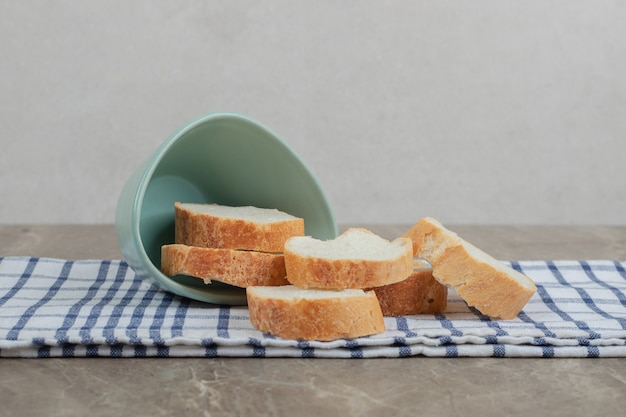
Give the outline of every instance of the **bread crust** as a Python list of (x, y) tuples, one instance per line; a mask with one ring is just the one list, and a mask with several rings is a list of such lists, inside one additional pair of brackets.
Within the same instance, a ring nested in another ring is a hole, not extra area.
[(433, 275), (440, 283), (454, 288), (459, 296), (482, 313), (491, 317), (505, 319), (512, 319), (516, 317), (536, 291), (536, 286), (530, 278), (507, 266), (483, 252), (444, 227), (436, 220), (430, 217), (425, 217), (412, 226), (404, 235), (413, 241), (414, 256), (424, 259), (432, 265)]
[(380, 333), (385, 331), (384, 319), (377, 298), (373, 292), (367, 292), (361, 297), (340, 297), (317, 299), (309, 299), (301, 298), (288, 300), (259, 296), (254, 290), (254, 286), (247, 289), (247, 299), (251, 323), (259, 330), (286, 339), (328, 341), (339, 339), (350, 339)]
[(396, 316), (426, 314), (434, 314), (444, 312), (447, 306), (447, 301), (448, 291), (447, 287), (436, 280), (432, 273), (432, 268), (421, 267), (417, 267), (409, 277), (403, 281), (396, 283), (378, 287), (372, 288), (378, 298), (382, 311), (384, 316)]
[(288, 285), (283, 255), (271, 253), (214, 248), (200, 248), (177, 244), (161, 246), (161, 269), (164, 274), (170, 276), (181, 274), (201, 279), (208, 284), (213, 280), (243, 288), (262, 285), (269, 286)]
[(397, 242), (407, 248), (401, 255), (392, 259), (375, 260), (367, 259), (329, 259), (321, 257), (308, 256), (292, 250), (287, 243), (284, 250), (287, 278), (290, 283), (301, 288), (342, 289), (350, 288), (361, 289), (382, 286), (405, 280), (413, 271), (412, 241), (407, 238), (397, 238)]
[(188, 209), (181, 203), (175, 202), (175, 243), (198, 247), (250, 250), (277, 253), (282, 252), (286, 240), (291, 237), (304, 235), (304, 219), (297, 218), (266, 223), (260, 223), (248, 220), (215, 216), (207, 213), (198, 213)]

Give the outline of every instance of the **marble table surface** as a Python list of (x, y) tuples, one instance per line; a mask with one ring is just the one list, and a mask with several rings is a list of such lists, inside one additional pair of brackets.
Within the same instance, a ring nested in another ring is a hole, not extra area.
[[(400, 359), (343, 360), (337, 359), (167, 358), (133, 359), (83, 358), (61, 359), (0, 359), (0, 416), (158, 416), (162, 415), (191, 416), (244, 415), (302, 416), (311, 415), (408, 416), (422, 415), (453, 416), (559, 416), (622, 415), (626, 406), (626, 358), (588, 359), (554, 359), (440, 358), (412, 357)], [(626, 227), (593, 226), (585, 227), (549, 226), (448, 226), (467, 239), (501, 260), (562, 259), (609, 259), (626, 260)], [(0, 225), (0, 256), (20, 255), (69, 259), (121, 259), (112, 225)], [(366, 225), (371, 230), (391, 240), (409, 227), (400, 225)]]

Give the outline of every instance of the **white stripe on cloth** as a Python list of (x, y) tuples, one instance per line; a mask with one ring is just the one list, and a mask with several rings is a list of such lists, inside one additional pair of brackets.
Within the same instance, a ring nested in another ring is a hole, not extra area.
[(386, 331), (382, 334), (350, 340), (325, 342), (288, 340), (270, 336), (252, 328), (246, 308), (210, 305), (167, 293), (150, 282), (138, 278), (123, 260), (90, 260), (72, 261), (46, 258), (0, 257), (0, 356), (6, 357), (280, 357), (361, 358), (425, 356), (440, 357), (626, 357), (626, 263), (612, 260), (577, 260), (503, 262), (531, 277), (537, 283), (537, 293), (515, 320), (491, 320), (468, 306), (454, 294), (450, 295), (446, 314), (385, 317)]

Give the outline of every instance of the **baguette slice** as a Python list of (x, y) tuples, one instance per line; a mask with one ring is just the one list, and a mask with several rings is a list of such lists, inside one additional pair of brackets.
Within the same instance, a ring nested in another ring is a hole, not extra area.
[(258, 330), (287, 339), (328, 341), (342, 338), (349, 339), (385, 332), (384, 320), (378, 300), (373, 292), (366, 292), (360, 289), (334, 290), (304, 290), (292, 285), (276, 287), (249, 287), (246, 291), (251, 324)]
[(415, 261), (412, 274), (406, 279), (397, 283), (372, 288), (378, 298), (384, 316), (395, 316), (442, 313), (447, 306), (448, 287), (440, 283), (433, 277), (432, 268), (428, 267), (423, 262)]
[(272, 286), (281, 285), (287, 285), (285, 266), (283, 255), (270, 253), (213, 248), (200, 248), (177, 244), (161, 246), (161, 269), (164, 274), (170, 276), (181, 274), (201, 279), (207, 284), (214, 280), (235, 286), (244, 288), (256, 285)]
[(248, 206), (235, 207), (213, 204), (200, 204), (175, 202), (175, 243), (199, 247), (250, 250), (268, 252), (282, 252), (285, 241), (292, 236), (302, 236), (304, 232), (304, 219), (296, 217), (278, 210)]
[(407, 238), (399, 238), (390, 242), (364, 228), (350, 228), (335, 239), (324, 241), (306, 236), (290, 238), (286, 243), (284, 249), (286, 271), (289, 282), (301, 288), (336, 289), (344, 289), (348, 288), (359, 289), (381, 286), (405, 280), (412, 272), (413, 265), (412, 242)]
[(454, 288), (461, 298), (485, 315), (496, 318), (514, 319), (537, 290), (534, 282), (528, 277), (503, 264), (446, 228), (438, 220), (426, 216), (407, 231), (404, 236), (413, 239), (414, 256), (424, 259), (432, 265), (434, 277), (441, 283)]

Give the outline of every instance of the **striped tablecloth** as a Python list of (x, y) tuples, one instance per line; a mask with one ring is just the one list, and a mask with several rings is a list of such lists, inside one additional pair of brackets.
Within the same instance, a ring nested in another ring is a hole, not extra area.
[(610, 260), (576, 260), (503, 262), (531, 277), (537, 283), (538, 291), (515, 320), (492, 320), (469, 307), (455, 294), (451, 294), (445, 314), (385, 317), (386, 332), (375, 336), (328, 342), (303, 342), (272, 337), (253, 328), (246, 308), (206, 304), (164, 292), (151, 282), (138, 278), (123, 260), (89, 260), (71, 261), (59, 259), (19, 257), (0, 257), (0, 357), (288, 357), (355, 358), (429, 356), (439, 357), (626, 357), (626, 262)]

